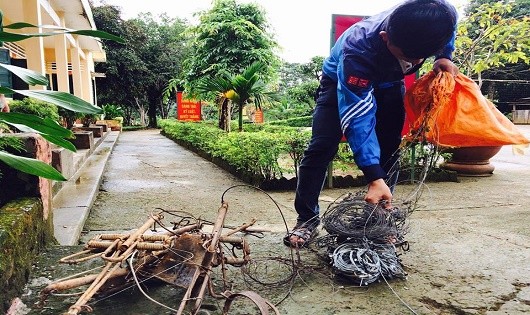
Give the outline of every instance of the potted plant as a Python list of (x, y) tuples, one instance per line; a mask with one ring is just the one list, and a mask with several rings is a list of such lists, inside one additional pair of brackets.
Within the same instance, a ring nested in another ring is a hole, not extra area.
[[(521, 62), (529, 63), (530, 59), (523, 53), (530, 48), (530, 41), (527, 35), (530, 30), (529, 18), (525, 16), (521, 17), (516, 14), (512, 14), (513, 4), (500, 2), (486, 3), (476, 8), (460, 21), (458, 25), (455, 43), (455, 52), (453, 60), (463, 74), (475, 81), (479, 89), (482, 85), (483, 81), (482, 73), (488, 69), (502, 67), (506, 65)], [(446, 152), (452, 153), (452, 158), (441, 166), (455, 171), (460, 175), (469, 176), (490, 176), (494, 169), (489, 160), (500, 151), (503, 145), (483, 145), (481, 146), (470, 146), (447, 148)], [(500, 124), (509, 123), (508, 119), (493, 107), (491, 111), (496, 111), (495, 116)]]
[(475, 176), (480, 177), (491, 176), (495, 168), (490, 162), (490, 159), (494, 156), (501, 150), (502, 146), (472, 146), (468, 147), (449, 148), (444, 151), (447, 153), (451, 153), (451, 158), (447, 161), (441, 164), (441, 168), (448, 170), (454, 171), (461, 176)]

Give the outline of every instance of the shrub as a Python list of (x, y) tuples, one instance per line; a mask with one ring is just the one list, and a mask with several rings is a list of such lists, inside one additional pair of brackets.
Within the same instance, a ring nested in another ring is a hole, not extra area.
[(47, 102), (27, 97), (22, 100), (12, 100), (9, 104), (11, 112), (18, 113), (22, 113), (35, 115), (41, 118), (49, 118), (59, 123), (60, 119), (58, 108), (56, 105)]
[(104, 119), (113, 119), (116, 117), (123, 117), (125, 113), (123, 109), (119, 105), (111, 104), (106, 104), (102, 106), (102, 107), (104, 114)]
[(62, 108), (59, 108), (59, 114), (62, 118), (64, 123), (64, 125), (67, 129), (71, 129), (74, 125), (77, 119), (83, 118), (84, 114), (79, 112), (76, 112)]
[(122, 131), (127, 131), (144, 130), (148, 128), (149, 127), (139, 125), (135, 125), (133, 126), (124, 126), (122, 127)]
[(284, 126), (297, 127), (311, 127), (312, 125), (312, 116), (302, 116), (304, 117), (299, 117), (291, 118), (283, 120), (272, 121), (267, 124), (274, 125)]
[(243, 133), (237, 133), (233, 132), (227, 134), (218, 141), (212, 152), (212, 156), (224, 158), (230, 165), (234, 166), (238, 169), (253, 174), (266, 180), (270, 180), (282, 176), (282, 171), (278, 163), (278, 160), (281, 153), (287, 151), (285, 135), (281, 134), (273, 134), (265, 132)]
[(92, 114), (83, 114), (80, 118), (83, 125), (83, 127), (88, 127), (92, 124), (96, 123), (96, 122), (100, 117), (102, 115)]
[(295, 175), (298, 176), (298, 168), (300, 164), (304, 152), (307, 147), (311, 137), (311, 132), (304, 130), (295, 130), (290, 132), (287, 138), (287, 144), (289, 147), (288, 151), (290, 156), (293, 160), (293, 169)]
[[(270, 180), (282, 176), (282, 170), (278, 163), (278, 160), (281, 154), (290, 153), (291, 147), (289, 142), (293, 135), (293, 129), (286, 127), (275, 127), (275, 132), (269, 132), (264, 130), (253, 132), (235, 132), (227, 133), (210, 122), (181, 122), (174, 120), (167, 119), (159, 121), (159, 125), (167, 136), (175, 140), (184, 141), (205, 152), (209, 153), (213, 157), (220, 158), (225, 161), (237, 170), (251, 174), (255, 177), (265, 180)], [(278, 131), (283, 128), (283, 132)]]

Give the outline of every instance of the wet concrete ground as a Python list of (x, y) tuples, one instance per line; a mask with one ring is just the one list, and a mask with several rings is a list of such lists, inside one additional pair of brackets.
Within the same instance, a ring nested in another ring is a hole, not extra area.
[[(292, 287), (288, 285), (272, 288), (245, 282), (239, 268), (229, 271), (229, 279), (233, 281), (234, 291), (250, 288), (275, 303), (287, 296), (278, 306), (281, 314), (521, 314), (530, 313), (530, 212), (527, 207), (530, 194), (530, 155), (514, 156), (507, 145), (492, 161), (496, 168), (493, 176), (482, 178), (460, 178), (460, 182), (427, 183), (418, 208), (411, 216), (409, 233), (406, 237), (410, 244), (410, 250), (401, 256), (408, 275), (407, 279), (376, 283), (366, 288), (341, 283), (332, 278), (328, 268), (316, 258), (315, 254), (306, 250), (301, 253), (302, 267)], [(185, 211), (205, 220), (215, 220), (222, 196), (229, 205), (227, 224), (238, 225), (257, 218), (257, 225), (272, 230), (262, 239), (253, 239), (251, 246), (260, 279), (276, 282), (290, 276), (291, 270), (271, 257), (289, 257), (289, 251), (280, 241), (286, 230), (280, 210), (291, 228), (296, 217), (293, 205), (294, 192), (274, 192), (267, 194), (244, 186), (238, 179), (160, 135), (158, 130), (122, 132), (111, 155), (100, 191), (86, 223), (81, 245), (98, 233), (110, 233), (138, 228), (156, 208)], [(59, 314), (75, 302), (76, 297), (50, 296), (47, 308), (39, 309), (33, 306), (39, 291), (50, 281), (77, 272), (85, 267), (57, 265), (58, 258), (81, 249), (83, 246), (59, 246), (43, 254), (32, 275), (32, 282), (23, 298), (31, 314)], [(146, 298), (135, 288), (91, 304), (95, 314), (171, 314)], [(171, 286), (153, 284), (146, 287), (153, 297), (172, 307), (178, 307), (181, 290)], [(338, 197), (357, 188), (344, 189), (326, 189), (321, 196), (322, 209)], [(221, 314), (222, 302), (207, 298), (204, 314)], [(397, 190), (396, 198), (405, 195), (412, 187), (405, 186)], [(519, 126), (529, 138), (530, 126)], [(251, 314), (245, 307), (239, 314)]]

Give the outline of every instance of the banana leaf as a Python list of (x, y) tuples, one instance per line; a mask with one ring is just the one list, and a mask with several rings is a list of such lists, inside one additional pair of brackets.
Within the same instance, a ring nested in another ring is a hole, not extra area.
[(0, 67), (4, 68), (14, 74), (21, 79), (26, 83), (30, 85), (43, 85), (48, 86), (48, 79), (44, 76), (37, 72), (23, 68), (7, 64), (0, 63)]
[(104, 112), (101, 108), (94, 105), (71, 94), (64, 92), (45, 90), (14, 90), (6, 87), (0, 86), (0, 93), (7, 94), (18, 93), (26, 96), (35, 98), (44, 101), (49, 102), (66, 109), (73, 111), (82, 113), (95, 114), (101, 114)]
[(63, 127), (58, 124), (53, 120), (49, 118), (41, 118), (37, 116), (31, 114), (17, 113), (0, 113), (0, 120), (10, 124), (19, 124), (27, 126), (41, 133), (52, 135), (58, 137), (69, 138), (73, 138), (73, 132)]
[(73, 152), (76, 152), (77, 150), (73, 143), (69, 141), (62, 138), (63, 137), (43, 133), (31, 128), (26, 125), (10, 123), (10, 124), (18, 129), (22, 132), (31, 132), (40, 134), (43, 138), (52, 143), (69, 150)]
[(14, 155), (0, 150), (0, 160), (9, 166), (20, 171), (33, 175), (38, 176), (49, 179), (59, 181), (66, 181), (63, 175), (51, 166), (43, 162), (38, 160)]

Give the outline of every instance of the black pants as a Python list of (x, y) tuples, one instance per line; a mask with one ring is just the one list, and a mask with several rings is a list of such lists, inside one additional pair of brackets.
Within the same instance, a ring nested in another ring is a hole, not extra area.
[[(308, 147), (305, 152), (299, 168), (299, 173), (294, 205), (297, 212), (299, 222), (319, 222), (319, 210), (318, 199), (324, 183), (328, 166), (337, 152), (342, 133), (338, 111), (337, 91), (336, 83), (324, 75), (321, 81), (317, 103), (313, 116), (312, 137)], [(383, 88), (374, 88), (374, 96), (377, 104), (376, 119), (376, 132), (381, 151), (380, 161), (384, 170), (388, 173), (392, 170), (395, 177), (386, 181), (393, 184), (397, 178), (397, 163), (399, 158), (398, 149), (401, 142), (401, 136), (405, 115), (403, 100), (404, 86), (400, 81), (395, 84), (390, 84)]]

